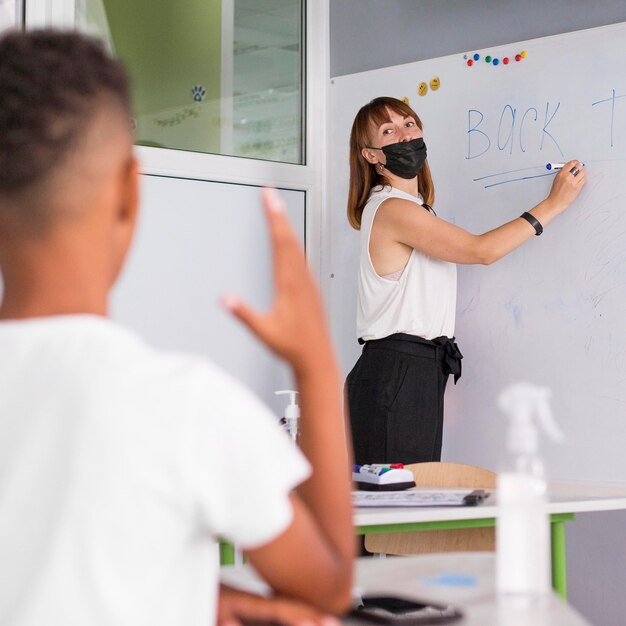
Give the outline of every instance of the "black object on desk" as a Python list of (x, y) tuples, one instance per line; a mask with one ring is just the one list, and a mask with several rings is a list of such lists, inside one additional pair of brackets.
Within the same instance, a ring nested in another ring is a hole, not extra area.
[(439, 604), (425, 600), (416, 600), (393, 596), (363, 596), (360, 605), (353, 609), (349, 616), (382, 624), (388, 624), (392, 626), (416, 626), (420, 625), (450, 623), (459, 619), (464, 615), (452, 605)]
[(475, 506), (483, 502), (483, 500), (489, 496), (489, 493), (481, 489), (477, 489), (466, 495), (463, 499), (463, 504), (467, 506)]

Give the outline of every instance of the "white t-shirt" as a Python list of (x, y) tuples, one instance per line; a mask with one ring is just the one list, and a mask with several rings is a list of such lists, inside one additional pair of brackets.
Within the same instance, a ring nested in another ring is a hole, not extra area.
[(310, 466), (279, 428), (276, 417), (245, 388), (209, 362), (193, 356), (161, 353), (145, 345), (136, 335), (101, 317), (84, 315), (0, 322), (0, 625), (5, 626), (208, 626), (215, 621), (218, 564), (218, 535), (247, 548), (259, 546), (278, 536), (290, 524), (293, 513), (288, 498), (290, 490), (309, 475)]
[(454, 337), (456, 302), (456, 265), (432, 257), (413, 249), (399, 280), (391, 280), (377, 274), (371, 260), (369, 248), (372, 225), (378, 209), (383, 201), (393, 197), (408, 200), (415, 205), (415, 210), (424, 211), (421, 197), (417, 198), (400, 190), (387, 186), (372, 191), (363, 211), (361, 223), (360, 262), (358, 284), (357, 325), (357, 337), (366, 340), (380, 339), (395, 333), (405, 333), (431, 340), (440, 336)]

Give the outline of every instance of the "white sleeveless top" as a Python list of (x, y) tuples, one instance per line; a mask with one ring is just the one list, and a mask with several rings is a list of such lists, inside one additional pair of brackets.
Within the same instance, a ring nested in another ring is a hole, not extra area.
[(369, 252), (371, 228), (377, 211), (381, 203), (388, 198), (398, 198), (408, 200), (416, 205), (415, 210), (425, 210), (421, 205), (422, 197), (417, 198), (400, 190), (387, 186), (383, 188), (377, 187), (372, 191), (363, 211), (361, 223), (360, 265), (358, 285), (357, 337), (366, 340), (378, 339), (400, 332), (431, 339), (441, 336), (454, 337), (456, 302), (456, 264), (432, 258), (414, 249), (398, 281), (378, 276), (373, 266)]

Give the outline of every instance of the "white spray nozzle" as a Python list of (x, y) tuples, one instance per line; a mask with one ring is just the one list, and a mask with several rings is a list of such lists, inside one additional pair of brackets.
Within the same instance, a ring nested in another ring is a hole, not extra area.
[(284, 408), (284, 417), (287, 423), (287, 428), (291, 438), (294, 443), (297, 441), (298, 431), (298, 420), (300, 416), (300, 409), (296, 401), (297, 391), (293, 390), (280, 390), (275, 392), (276, 395), (289, 395), (290, 403)]
[(284, 416), (287, 419), (296, 419), (300, 417), (300, 410), (296, 400), (298, 392), (294, 390), (278, 390), (280, 391), (275, 391), (275, 395), (289, 395), (289, 404), (285, 407)]
[(553, 417), (550, 404), (551, 390), (546, 387), (541, 387), (525, 382), (519, 382), (506, 387), (501, 393), (498, 399), (498, 406), (511, 420), (510, 446), (515, 449), (534, 450), (536, 446), (536, 433), (535, 422), (537, 422), (546, 434), (553, 440), (559, 442), (563, 440), (564, 436)]

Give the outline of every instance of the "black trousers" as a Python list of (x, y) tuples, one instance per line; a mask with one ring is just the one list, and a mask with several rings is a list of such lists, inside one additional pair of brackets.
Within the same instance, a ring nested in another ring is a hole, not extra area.
[(415, 336), (398, 333), (382, 339), (366, 342), (361, 355), (346, 380), (346, 389), (354, 449), (355, 463), (407, 463), (439, 461), (441, 456), (443, 421), (443, 398), (449, 374), (455, 374), (455, 381), (460, 377), (462, 356), (453, 340), (443, 337), (430, 341)]

